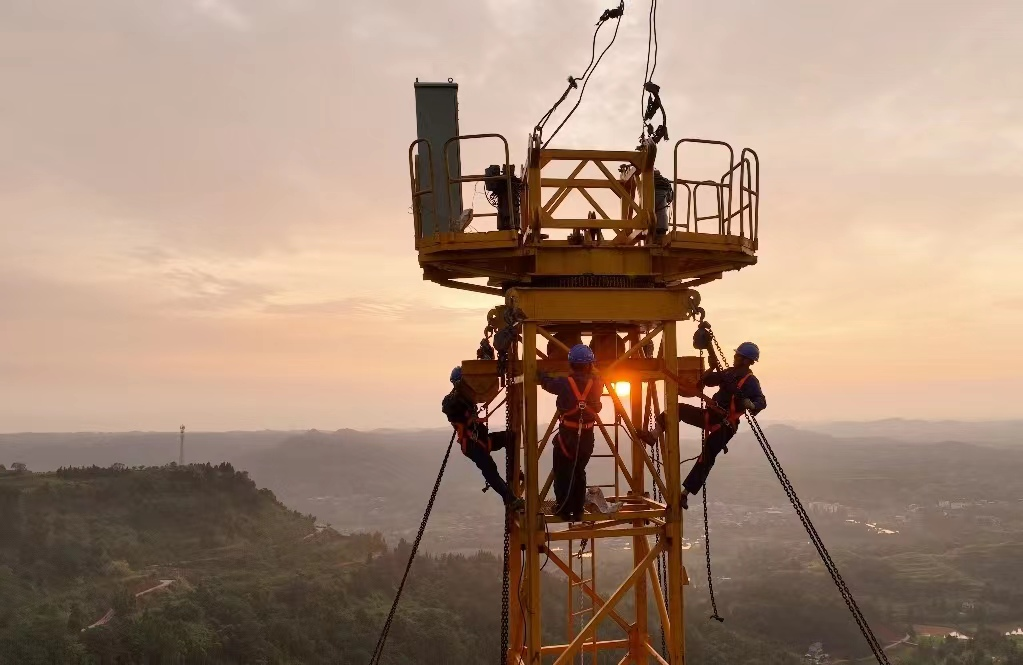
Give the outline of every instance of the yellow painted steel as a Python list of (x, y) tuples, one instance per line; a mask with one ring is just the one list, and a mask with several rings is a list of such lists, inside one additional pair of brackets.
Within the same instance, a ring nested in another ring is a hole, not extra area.
[[(684, 177), (685, 161), (675, 160), (672, 184), (675, 200), (671, 209), (680, 216), (667, 228), (656, 229), (657, 210), (654, 165), (657, 156), (654, 146), (635, 151), (567, 150), (530, 148), (523, 188), (514, 194), (522, 201), (512, 229), (476, 231), (472, 226), (457, 233), (446, 229), (463, 227), (457, 220), (447, 220), (434, 235), (423, 237), (423, 213), (436, 214), (435, 197), (450, 196), (450, 191), (469, 181), (512, 192), (509, 176), (453, 176), (428, 172), (429, 184), (415, 172), (415, 150), (428, 157), (437, 148), (421, 138), (410, 145), (409, 156), (415, 243), (425, 278), (449, 287), (480, 291), (482, 286), (459, 281), (472, 278), (489, 278), (492, 284), (528, 283), (539, 277), (565, 275), (622, 275), (645, 280), (655, 285), (717, 275), (756, 263), (759, 166), (752, 151), (743, 150), (742, 159), (698, 181)], [(557, 215), (570, 196), (593, 211), (591, 218)], [(717, 195), (717, 203), (707, 216), (697, 195), (701, 186)], [(457, 137), (460, 142), (476, 138), (500, 138), (506, 149), (494, 155), (509, 171), (507, 142), (497, 134)], [(494, 218), (498, 213), (474, 212), (473, 219)], [(572, 167), (569, 173), (549, 173), (560, 166)], [(563, 235), (568, 229), (575, 231), (568, 239)], [(679, 205), (678, 198), (685, 197), (685, 205)], [(447, 181), (433, 183), (444, 175)]]
[[(685, 291), (612, 289), (543, 289), (520, 287), (507, 291), (507, 304), (525, 318), (521, 323), (521, 357), (507, 361), (513, 388), (519, 394), (508, 403), (522, 425), (519, 435), (522, 484), (512, 484), (526, 500), (526, 511), (512, 519), (511, 587), (523, 593), (511, 603), (509, 663), (542, 665), (545, 656), (557, 663), (572, 663), (577, 656), (610, 652), (630, 663), (684, 663), (683, 588), (687, 580), (682, 561), (681, 467), (677, 430), (677, 384), (691, 392), (704, 368), (700, 357), (677, 357), (675, 322), (692, 318), (696, 295)], [(540, 437), (538, 411), (545, 400), (550, 409), (554, 398), (538, 391), (538, 371), (564, 375), (569, 370), (565, 360), (540, 360), (538, 342), (547, 341), (552, 349), (563, 352), (568, 348), (556, 335), (572, 328), (591, 335), (609, 324), (626, 335), (625, 347), (617, 357), (599, 358), (598, 371), (608, 390), (596, 437), (597, 451), (608, 449), (605, 459), (592, 459), (588, 468), (591, 479), (617, 468), (623, 488), (607, 501), (623, 503), (619, 510), (610, 514), (588, 511), (578, 523), (566, 524), (545, 501), (551, 478), (542, 469), (541, 456), (557, 429), (551, 420)], [(646, 428), (644, 405), (655, 389), (666, 398), (667, 434), (660, 443), (665, 463), (655, 466), (648, 446), (637, 438), (636, 430)], [(539, 572), (545, 559), (563, 572), (571, 602), (563, 619), (544, 615)], [(601, 543), (628, 537), (632, 544), (632, 566), (624, 579), (615, 580), (595, 552), (608, 550)], [(497, 369), (497, 360), (464, 360), (463, 378), (489, 394)], [(571, 548), (586, 538), (593, 553), (586, 576), (573, 571), (573, 561), (552, 551), (550, 543), (563, 543)], [(654, 562), (663, 550), (667, 564), (667, 594), (662, 593), (654, 573)], [(542, 627), (553, 624), (565, 625), (565, 642), (546, 644)], [(630, 382), (629, 396), (623, 400), (612, 387), (612, 379)], [(659, 659), (659, 626), (664, 626), (668, 650), (663, 661)], [(664, 499), (657, 502), (649, 496), (652, 487), (660, 488)], [(615, 446), (613, 433), (624, 431), (623, 445)], [(649, 344), (664, 348), (659, 357), (649, 354)], [(621, 599), (631, 597), (631, 611), (623, 612)], [(609, 323), (613, 309), (629, 312)]]
[[(678, 449), (678, 396), (694, 394), (704, 367), (702, 357), (679, 355), (677, 335), (689, 336), (690, 326), (680, 330), (677, 323), (695, 319), (701, 297), (692, 287), (756, 262), (759, 171), (755, 153), (745, 149), (737, 163), (729, 147), (729, 165), (708, 179), (683, 174), (678, 149), (671, 181), (679, 219), (658, 228), (653, 146), (633, 151), (543, 149), (531, 144), (512, 230), (443, 232), (420, 238), (422, 211), (433, 196), (463, 182), (492, 181), (486, 176), (471, 176), (434, 183), (421, 181), (414, 171), (413, 149), (428, 155), (432, 147), (419, 140), (409, 149), (416, 245), (425, 280), (503, 298), (486, 321), (490, 335), (506, 325), (505, 313), (515, 312), (515, 337), (505, 360), (463, 360), (463, 379), (483, 405), (496, 402), (500, 367), (506, 371), (508, 417), (517, 436), (510, 486), (525, 502), (525, 511), (509, 517), (510, 551), (509, 665), (559, 665), (611, 655), (614, 663), (682, 665), (685, 661), (684, 589), (689, 580), (683, 564), (680, 460), (696, 453)], [(568, 346), (586, 337), (597, 350), (599, 338), (613, 343), (598, 352), (597, 370), (605, 389), (601, 417), (595, 429), (595, 454), (588, 466), (588, 485), (609, 489), (608, 502), (621, 504), (609, 515), (588, 509), (579, 521), (569, 524), (555, 514), (549, 498), (554, 474), (543, 471), (542, 457), (558, 443), (553, 396), (539, 391), (539, 372), (566, 375)], [(569, 591), (565, 617), (544, 616), (541, 575), (561, 575)], [(629, 571), (617, 579), (604, 565), (613, 539), (627, 539), (631, 546)], [(656, 444), (661, 464), (638, 435), (663, 408), (666, 432)], [(701, 187), (717, 195), (716, 205), (708, 216), (693, 193)], [(590, 207), (590, 217), (560, 212), (570, 196)], [(576, 572), (572, 548), (587, 540), (590, 556), (577, 562), (588, 573)], [(667, 588), (661, 590), (654, 564), (663, 555)], [(550, 642), (544, 637), (561, 624), (564, 638)], [(494, 181), (509, 192), (512, 180), (504, 174)], [(554, 543), (568, 547), (567, 557), (557, 553)], [(660, 628), (664, 629), (666, 652), (660, 650)], [(460, 281), (476, 277), (488, 280), (487, 284)], [(541, 573), (545, 561), (554, 565)]]

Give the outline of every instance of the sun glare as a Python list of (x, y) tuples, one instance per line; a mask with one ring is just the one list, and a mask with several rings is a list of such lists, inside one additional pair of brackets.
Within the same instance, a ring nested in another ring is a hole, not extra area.
[(623, 398), (630, 396), (631, 387), (629, 383), (625, 382), (618, 382), (614, 384), (615, 390), (618, 396)]

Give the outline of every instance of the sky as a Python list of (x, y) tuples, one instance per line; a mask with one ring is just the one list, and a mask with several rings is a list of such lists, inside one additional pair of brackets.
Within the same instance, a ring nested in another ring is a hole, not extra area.
[[(7, 0), (0, 13), (0, 431), (231, 429), (442, 426), (439, 405), (451, 366), (473, 355), (493, 298), (424, 283), (414, 250), (407, 170), (407, 147), (415, 137), (413, 80), (457, 80), (462, 132), (501, 132), (513, 143), (513, 161), (522, 162), (529, 130), (588, 60), (592, 29), (605, 4), (591, 1), (379, 0), (369, 3), (304, 0)], [(1023, 4), (1007, 0), (923, 1), (722, 0), (660, 3), (657, 73), (673, 136), (713, 137), (758, 150), (762, 166), (759, 264), (700, 288), (710, 318), (725, 344), (756, 340), (764, 354), (756, 369), (770, 402), (764, 420), (863, 420), (889, 418), (1023, 418), (1023, 403), (1013, 398), (1023, 369), (1023, 280), (1019, 270), (1023, 236)], [(646, 53), (648, 3), (628, 1), (619, 37), (593, 77), (578, 111), (555, 141), (561, 147), (634, 147)]]

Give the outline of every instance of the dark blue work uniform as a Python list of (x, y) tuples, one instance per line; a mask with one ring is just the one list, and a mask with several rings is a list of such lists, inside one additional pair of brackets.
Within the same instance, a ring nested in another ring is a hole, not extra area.
[(502, 498), (507, 505), (516, 498), (498, 469), (491, 455), (493, 451), (508, 448), (513, 439), (510, 432), (499, 432), (489, 433), (487, 425), (478, 418), (476, 404), (460, 393), (457, 389), (453, 389), (442, 401), (442, 410), (454, 428), (463, 454), (475, 463), (482, 473), (485, 480)]
[(594, 449), (594, 425), (601, 407), (602, 381), (596, 374), (575, 372), (568, 377), (558, 378), (541, 375), (539, 384), (545, 391), (557, 395), (557, 405), (560, 423), (553, 445), (554, 490), (556, 503), (555, 512), (568, 521), (577, 521), (583, 513), (587, 486), (586, 477), (586, 467)]
[[(683, 403), (678, 404), (679, 421), (706, 430), (705, 446), (683, 484), (689, 494), (695, 494), (703, 487), (718, 454), (725, 448), (737, 429), (743, 412), (741, 405), (742, 399), (749, 399), (754, 405), (752, 413), (756, 414), (765, 409), (767, 404), (758, 379), (747, 370), (731, 368), (720, 371), (710, 370), (704, 374), (701, 381), (704, 385), (720, 387), (712, 399), (724, 413)], [(657, 418), (663, 428), (664, 413)]]

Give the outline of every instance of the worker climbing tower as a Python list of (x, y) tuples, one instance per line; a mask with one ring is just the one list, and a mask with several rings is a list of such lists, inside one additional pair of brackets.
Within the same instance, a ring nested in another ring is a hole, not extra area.
[[(495, 305), (481, 322), (484, 337), (476, 358), (462, 361), (463, 378), (488, 414), (504, 401), (508, 426), (518, 437), (507, 466), (511, 488), (526, 501), (525, 512), (508, 515), (504, 660), (510, 664), (600, 662), (598, 654), (611, 651), (623, 663), (684, 663), (684, 567), (680, 461), (699, 453), (699, 445), (680, 452), (677, 411), (678, 396), (694, 395), (704, 366), (701, 356), (679, 352), (679, 335), (687, 339), (693, 328), (679, 326), (700, 316), (700, 296), (694, 287), (756, 263), (760, 170), (756, 153), (717, 141), (686, 139), (658, 144), (656, 136), (633, 150), (548, 148), (537, 132), (529, 139), (523, 167), (515, 169), (508, 140), (498, 134), (459, 134), (456, 83), (415, 83), (418, 136), (408, 150), (416, 250), (425, 278), (444, 286), (492, 295)], [(581, 520), (570, 524), (555, 515), (548, 462), (557, 421), (552, 397), (538, 391), (538, 373), (568, 374), (567, 349), (583, 341), (594, 350), (606, 404), (596, 428), (596, 450), (588, 468), (591, 501)], [(544, 616), (540, 570), (560, 570), (567, 584), (564, 616)], [(666, 431), (656, 446), (646, 445), (637, 435), (661, 409), (666, 412)], [(629, 557), (628, 570), (617, 578), (601, 561)], [(463, 174), (462, 154), (492, 155)], [(487, 211), (476, 210), (482, 186)], [(548, 639), (555, 630), (565, 633), (557, 640)]]

